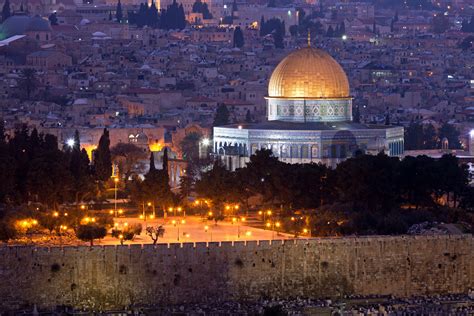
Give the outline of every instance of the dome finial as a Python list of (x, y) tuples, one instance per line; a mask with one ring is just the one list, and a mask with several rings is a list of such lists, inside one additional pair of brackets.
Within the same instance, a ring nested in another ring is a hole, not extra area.
[(308, 47), (311, 47), (311, 33), (309, 28), (308, 27), (307, 41)]

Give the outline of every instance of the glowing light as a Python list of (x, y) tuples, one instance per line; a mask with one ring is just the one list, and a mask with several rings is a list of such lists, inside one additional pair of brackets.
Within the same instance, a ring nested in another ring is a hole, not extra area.
[(470, 133), (469, 133), (471, 138), (474, 138), (474, 130), (471, 130)]
[(142, 219), (145, 217), (143, 215), (139, 215), (139, 218)]
[(206, 232), (208, 231), (209, 227), (207, 226), (205, 226), (204, 229)]
[(59, 213), (58, 212), (54, 212), (53, 215), (54, 217), (58, 217), (59, 215)]
[(109, 213), (110, 214), (112, 215), (114, 212), (113, 210), (110, 210)]
[(348, 39), (347, 35), (342, 35), (342, 40), (344, 40), (344, 41)]
[(210, 139), (209, 138), (205, 138), (202, 140), (202, 144), (205, 146), (209, 146), (210, 144)]
[(119, 214), (123, 214), (123, 210), (121, 209), (119, 209), (118, 212)]
[(213, 212), (209, 212), (208, 215), (211, 216), (213, 215)]
[(154, 215), (150, 215), (149, 217), (150, 219), (154, 219), (156, 217)]
[(259, 211), (258, 214), (261, 215), (264, 213), (261, 211)]
[(268, 221), (266, 224), (266, 227), (270, 228), (271, 226), (271, 225)]
[(149, 150), (152, 152), (158, 152), (162, 150), (163, 148), (163, 144), (161, 143), (152, 143), (150, 144), (149, 145)]
[(97, 147), (96, 145), (86, 144), (81, 144), (81, 147), (86, 150), (89, 160), (92, 160), (92, 152), (97, 149)]
[(185, 224), (187, 222), (185, 220), (181, 220), (181, 224)]
[(306, 229), (303, 229), (303, 233), (305, 234), (308, 233), (308, 229), (304, 228)]
[(67, 140), (66, 143), (70, 148), (74, 147), (75, 143), (75, 140), (72, 138), (71, 138)]
[(245, 236), (251, 236), (252, 234), (252, 232), (251, 231), (247, 231), (245, 234), (247, 235)]
[(175, 225), (176, 225), (176, 220), (172, 220), (172, 224)]

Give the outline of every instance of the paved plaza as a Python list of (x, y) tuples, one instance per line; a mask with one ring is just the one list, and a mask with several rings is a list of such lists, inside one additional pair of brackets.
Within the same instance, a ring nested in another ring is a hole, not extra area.
[[(142, 233), (134, 238), (132, 241), (126, 241), (125, 244), (147, 244), (152, 243), (151, 238), (145, 234), (145, 230), (147, 226), (154, 226), (163, 225), (165, 229), (165, 233), (163, 237), (159, 239), (158, 243), (195, 242), (230, 241), (260, 240), (283, 239), (289, 239), (294, 237), (293, 235), (281, 233), (274, 230), (267, 230), (248, 226), (243, 222), (238, 222), (232, 223), (232, 220), (220, 221), (216, 225), (214, 221), (208, 220), (195, 216), (177, 217), (171, 216), (165, 219), (159, 218), (145, 221), (138, 218), (115, 218), (114, 220), (118, 225), (119, 229), (125, 225), (132, 225), (138, 223), (142, 225), (143, 229)], [(117, 244), (120, 242), (115, 238), (109, 235), (95, 244)]]

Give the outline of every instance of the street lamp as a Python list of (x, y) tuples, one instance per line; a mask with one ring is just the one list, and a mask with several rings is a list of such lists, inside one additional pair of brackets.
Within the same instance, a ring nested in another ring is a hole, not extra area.
[(119, 181), (118, 177), (115, 177), (114, 179), (115, 191), (114, 189), (115, 194), (114, 207), (115, 213), (115, 217), (118, 217), (117, 210), (117, 184)]
[(206, 225), (204, 228), (204, 230), (207, 234), (209, 231), (210, 237), (210, 242), (212, 242), (212, 231), (210, 231), (210, 227)]
[(232, 217), (232, 224), (237, 223), (237, 238), (240, 238), (240, 224), (241, 222), (245, 222), (246, 218), (244, 217), (238, 218), (234, 217), (233, 219)]
[(187, 222), (184, 219), (180, 221), (174, 220), (172, 220), (172, 223), (174, 227), (177, 227), (177, 241), (181, 240), (180, 239), (180, 235), (179, 230), (180, 224), (184, 224)]
[(74, 138), (69, 138), (71, 139), (67, 139), (66, 143), (68, 147), (73, 148), (75, 146), (75, 142)]

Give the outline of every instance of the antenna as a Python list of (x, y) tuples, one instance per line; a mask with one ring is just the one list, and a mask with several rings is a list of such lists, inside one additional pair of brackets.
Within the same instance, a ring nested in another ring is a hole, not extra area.
[(311, 33), (309, 27), (308, 30), (307, 41), (308, 47), (311, 47)]

